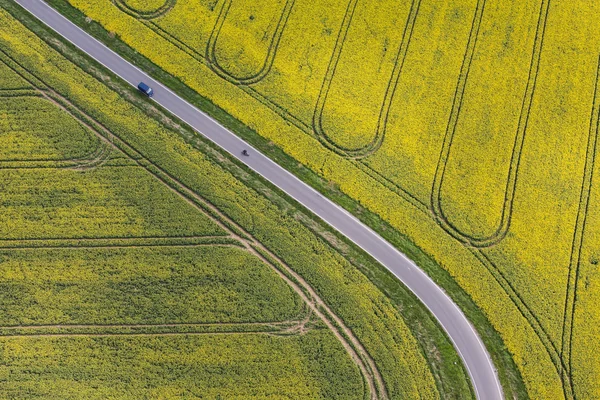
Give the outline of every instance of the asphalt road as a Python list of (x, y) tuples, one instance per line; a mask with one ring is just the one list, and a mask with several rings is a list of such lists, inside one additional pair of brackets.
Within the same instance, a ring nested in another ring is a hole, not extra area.
[[(422, 301), (438, 320), (449, 336), (467, 368), (478, 399), (493, 400), (504, 398), (496, 371), (487, 351), (473, 327), (452, 300), (426, 274), (404, 255), (376, 233), (343, 209), (332, 202), (229, 131), (211, 118), (172, 92), (163, 85), (122, 58), (65, 18), (41, 0), (14, 0), (19, 4), (70, 42), (129, 83), (135, 86), (142, 81), (154, 88), (155, 94), (153, 100), (188, 124), (200, 133), (242, 161), (250, 168), (278, 187), (362, 248), (387, 268), (399, 279)], [(242, 149), (248, 149), (250, 157), (241, 156)]]

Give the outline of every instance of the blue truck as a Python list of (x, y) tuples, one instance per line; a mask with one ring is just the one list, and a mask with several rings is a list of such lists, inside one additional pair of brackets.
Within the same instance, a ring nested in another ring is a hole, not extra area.
[(138, 87), (139, 91), (145, 94), (146, 96), (151, 97), (152, 97), (154, 93), (152, 88), (147, 85), (143, 82), (138, 83)]

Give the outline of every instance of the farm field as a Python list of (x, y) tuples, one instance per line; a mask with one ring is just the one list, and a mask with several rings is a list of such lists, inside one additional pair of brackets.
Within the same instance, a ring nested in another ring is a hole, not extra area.
[[(262, 137), (329, 182), (411, 240), (439, 263), (471, 297), (501, 336), (519, 370), (530, 398), (600, 398), (600, 359), (588, 350), (600, 342), (598, 303), (600, 281), (598, 235), (597, 143), (600, 102), (598, 91), (600, 6), (594, 1), (423, 0), (391, 1), (294, 0), (243, 2), (234, 0), (194, 1), (157, 1), (154, 9), (127, 0), (67, 1), (149, 60), (257, 132)], [(51, 0), (63, 8), (65, 1)]]
[(51, 37), (45, 42), (7, 11), (17, 12), (9, 1), (0, 0), (0, 32), (0, 300), (0, 398), (104, 398), (315, 398), (333, 399), (472, 398), (466, 374), (451, 346), (421, 308), (416, 325), (404, 315), (422, 306), (409, 296), (400, 302), (371, 281), (377, 276), (374, 264), (270, 188), (135, 93), (114, 80)]

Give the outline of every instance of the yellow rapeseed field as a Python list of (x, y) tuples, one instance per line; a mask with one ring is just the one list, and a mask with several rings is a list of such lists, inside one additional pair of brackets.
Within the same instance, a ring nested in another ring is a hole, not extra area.
[[(220, 106), (375, 213), (432, 255), (475, 300), (501, 335), (522, 374), (531, 399), (600, 398), (600, 358), (591, 350), (600, 345), (599, 278), (600, 222), (597, 172), (598, 76), (600, 3), (592, 0), (440, 0), (289, 0), (244, 2), (236, 0), (157, 2), (154, 11), (142, 6), (139, 14), (123, 12), (113, 1), (68, 0), (73, 5), (169, 73)], [(133, 9), (140, 2), (122, 0)]]
[[(92, 75), (44, 42), (4, 9), (0, 11), (0, 257), (0, 383), (0, 397), (111, 398), (245, 397), (351, 399), (438, 398), (449, 390), (438, 385), (427, 357), (441, 358), (447, 354), (424, 354), (427, 349), (411, 332), (397, 303), (380, 290), (347, 254), (351, 249), (262, 183), (252, 183), (246, 171), (168, 118), (136, 92), (121, 88), (99, 70)], [(116, 12), (147, 19), (168, 11), (174, 3), (138, 11), (130, 3), (115, 2)], [(460, 380), (455, 389), (469, 396), (463, 369), (453, 370)], [(80, 60), (57, 42), (51, 42), (75, 60)], [(241, 79), (254, 71), (239, 69)], [(411, 309), (416, 303), (401, 303)]]

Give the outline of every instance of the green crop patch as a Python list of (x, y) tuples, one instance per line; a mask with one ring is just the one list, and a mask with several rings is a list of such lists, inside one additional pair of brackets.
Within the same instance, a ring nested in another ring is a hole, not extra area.
[(34, 161), (55, 161), (82, 160), (91, 156), (101, 143), (95, 135), (66, 112), (62, 110), (39, 94), (39, 96), (26, 95), (18, 96), (15, 92), (13, 96), (2, 97), (3, 92), (0, 85), (0, 113), (3, 117), (0, 121), (0, 148), (0, 167), (9, 167), (19, 162)]
[(0, 338), (0, 398), (58, 398), (65, 399), (98, 398), (113, 398), (137, 400), (143, 398), (207, 398), (212, 399), (249, 398), (328, 399), (358, 399), (363, 390), (361, 377), (355, 365), (345, 355), (345, 350), (327, 330), (315, 330), (302, 336), (286, 337), (241, 334), (225, 335), (114, 337), (72, 337)]
[(302, 319), (306, 313), (305, 305), (297, 294), (269, 268), (257, 258), (237, 246), (208, 244), (185, 247), (82, 248), (13, 250), (0, 252), (0, 307), (3, 311), (0, 317), (0, 327), (25, 326), (32, 328), (42, 325), (125, 325), (210, 324), (262, 322), (279, 322)]
[(204, 236), (225, 235), (223, 230), (145, 171), (137, 167), (107, 166), (83, 173), (67, 169), (44, 168), (40, 169), (0, 169), (0, 180), (4, 188), (0, 194), (0, 231), (3, 239), (99, 238), (120, 237)]

